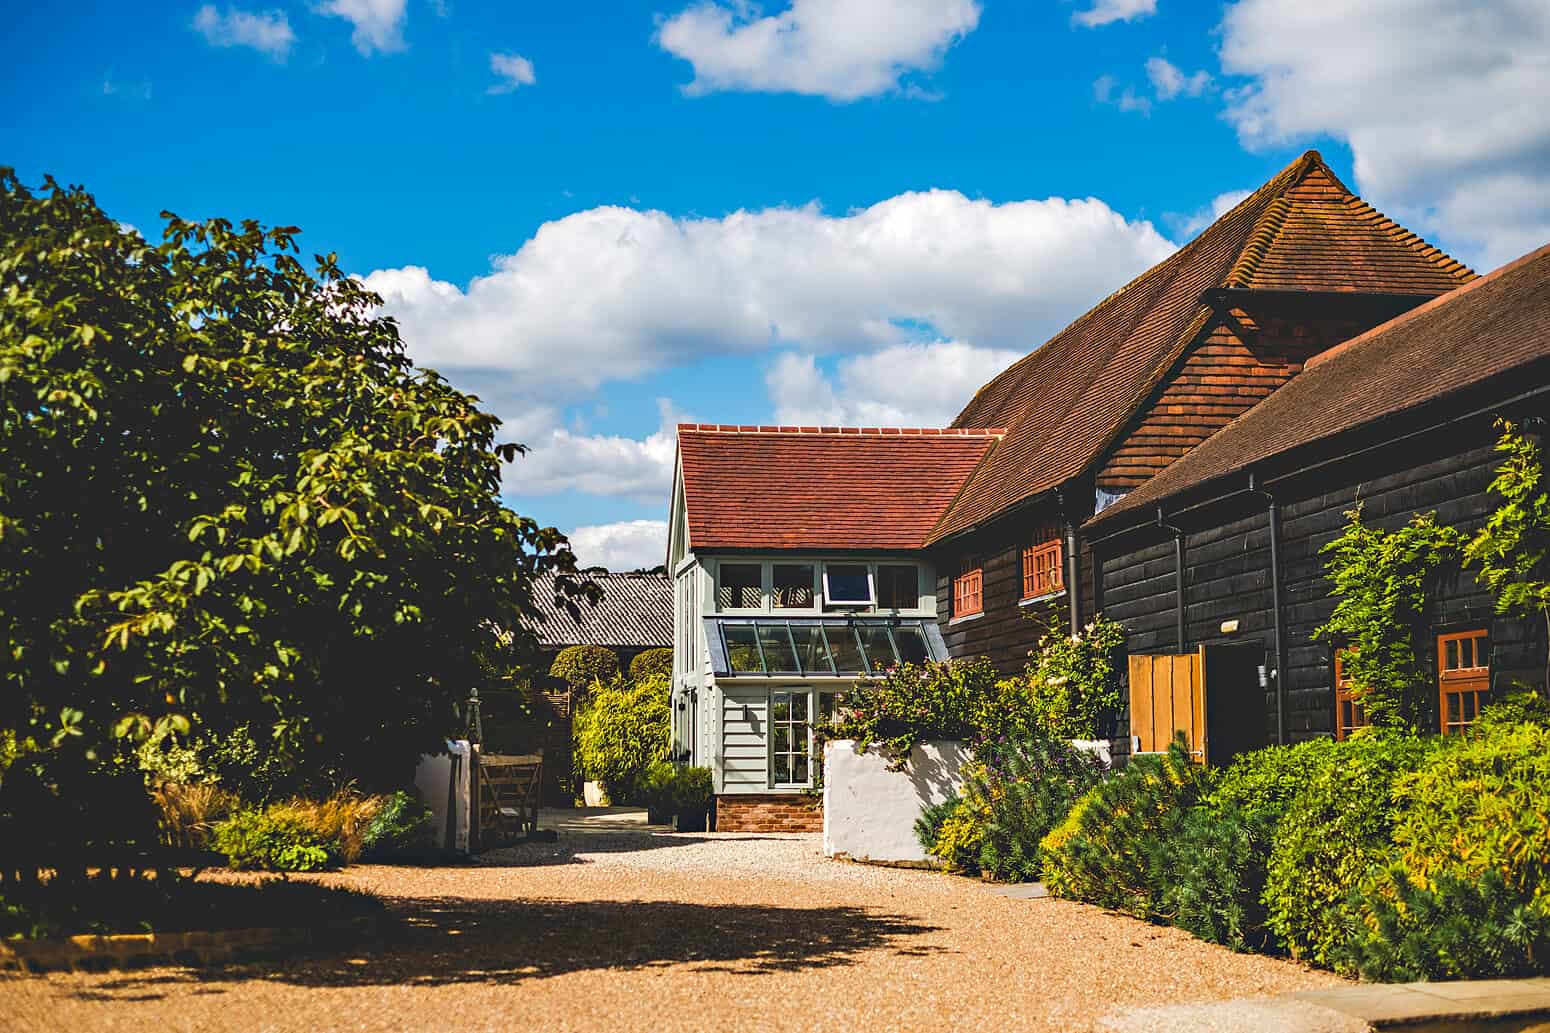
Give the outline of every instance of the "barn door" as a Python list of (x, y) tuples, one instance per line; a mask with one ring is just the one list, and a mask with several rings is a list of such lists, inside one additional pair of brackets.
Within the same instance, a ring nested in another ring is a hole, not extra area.
[(1263, 675), (1267, 658), (1263, 643), (1253, 642), (1202, 646), (1201, 650), (1206, 691), (1207, 761), (1213, 765), (1224, 765), (1237, 755), (1269, 745), (1267, 693)]
[(1176, 732), (1184, 732), (1194, 759), (1204, 761), (1206, 746), (1206, 712), (1202, 652), (1179, 655), (1130, 655), (1129, 660), (1131, 746), (1133, 754), (1166, 752)]

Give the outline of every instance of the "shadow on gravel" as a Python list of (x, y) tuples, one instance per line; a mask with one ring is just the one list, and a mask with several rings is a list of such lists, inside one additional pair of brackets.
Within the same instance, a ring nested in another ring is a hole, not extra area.
[(486, 851), (469, 862), (480, 867), (533, 867), (556, 865), (594, 863), (586, 855), (638, 852), (688, 846), (710, 842), (721, 843), (758, 840), (763, 837), (730, 835), (709, 836), (691, 833), (654, 833), (642, 832), (614, 833), (562, 833), (555, 842), (522, 842)]
[(369, 934), (368, 941), (277, 961), (234, 964), (222, 968), (122, 975), (77, 991), (78, 996), (129, 1003), (200, 985), (262, 980), (307, 987), (363, 987), (396, 985), (507, 984), (589, 970), (641, 970), (685, 964), (704, 970), (750, 975), (855, 964), (865, 952), (885, 951), (904, 956), (925, 956), (943, 949), (908, 941), (938, 928), (895, 915), (881, 915), (856, 907), (798, 908), (736, 904), (722, 905), (629, 901), (479, 901), (453, 898), (389, 902), (397, 922)]

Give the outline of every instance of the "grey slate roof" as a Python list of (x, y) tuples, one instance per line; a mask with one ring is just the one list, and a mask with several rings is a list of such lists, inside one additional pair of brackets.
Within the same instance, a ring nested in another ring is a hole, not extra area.
[(581, 601), (579, 618), (574, 618), (555, 602), (552, 576), (540, 578), (533, 584), (534, 608), (544, 618), (532, 626), (541, 646), (555, 648), (582, 643), (615, 647), (670, 647), (673, 643), (673, 583), (664, 575), (601, 572), (584, 575), (603, 589), (603, 599), (592, 607)]

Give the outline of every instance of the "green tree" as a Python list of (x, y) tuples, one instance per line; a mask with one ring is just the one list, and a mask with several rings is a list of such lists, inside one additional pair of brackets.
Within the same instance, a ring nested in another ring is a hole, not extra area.
[(296, 228), (167, 219), (163, 241), (154, 245), (105, 215), (86, 191), (48, 181), (34, 193), (0, 167), (0, 623), (7, 634), (0, 725), (22, 749), (4, 778), (9, 790), (19, 768), (58, 790), (60, 765), (87, 768), (154, 730), (254, 728), (268, 752), (373, 783), (406, 777), (417, 751), (454, 726), (452, 708), (487, 669), (531, 654), (529, 587), (538, 574), (556, 570), (561, 597), (585, 593), (564, 537), (500, 505), (501, 470), (522, 448), (496, 442), (498, 420), (434, 372), (414, 367), (379, 298), (341, 271), (334, 255), (318, 256), (310, 274), (296, 255)]
[[(1537, 616), (1545, 625), (1550, 639), (1550, 498), (1544, 489), (1541, 443), (1521, 425), (1505, 420), (1497, 421), (1501, 436), (1495, 449), (1506, 457), (1488, 488), (1502, 500), (1479, 532), (1464, 546), (1466, 564), (1476, 566), (1495, 597), (1498, 613), (1521, 618)], [(1544, 690), (1550, 694), (1550, 669)]]

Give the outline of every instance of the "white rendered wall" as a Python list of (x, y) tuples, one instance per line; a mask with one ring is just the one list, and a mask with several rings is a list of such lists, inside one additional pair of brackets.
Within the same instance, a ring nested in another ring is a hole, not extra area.
[(415, 787), (420, 798), (432, 810), (432, 821), (437, 847), (465, 852), (469, 849), (472, 801), (470, 780), (469, 743), (465, 741), (448, 741), (446, 753), (421, 756), (415, 774)]
[(923, 863), (929, 860), (914, 835), (913, 825), (926, 806), (944, 802), (961, 790), (963, 768), (973, 756), (963, 742), (947, 741), (928, 742), (915, 747), (903, 771), (889, 771), (887, 760), (873, 749), (860, 754), (851, 739), (826, 742), (824, 757), (824, 851), (827, 856), (842, 856), (857, 860), (897, 863)]

